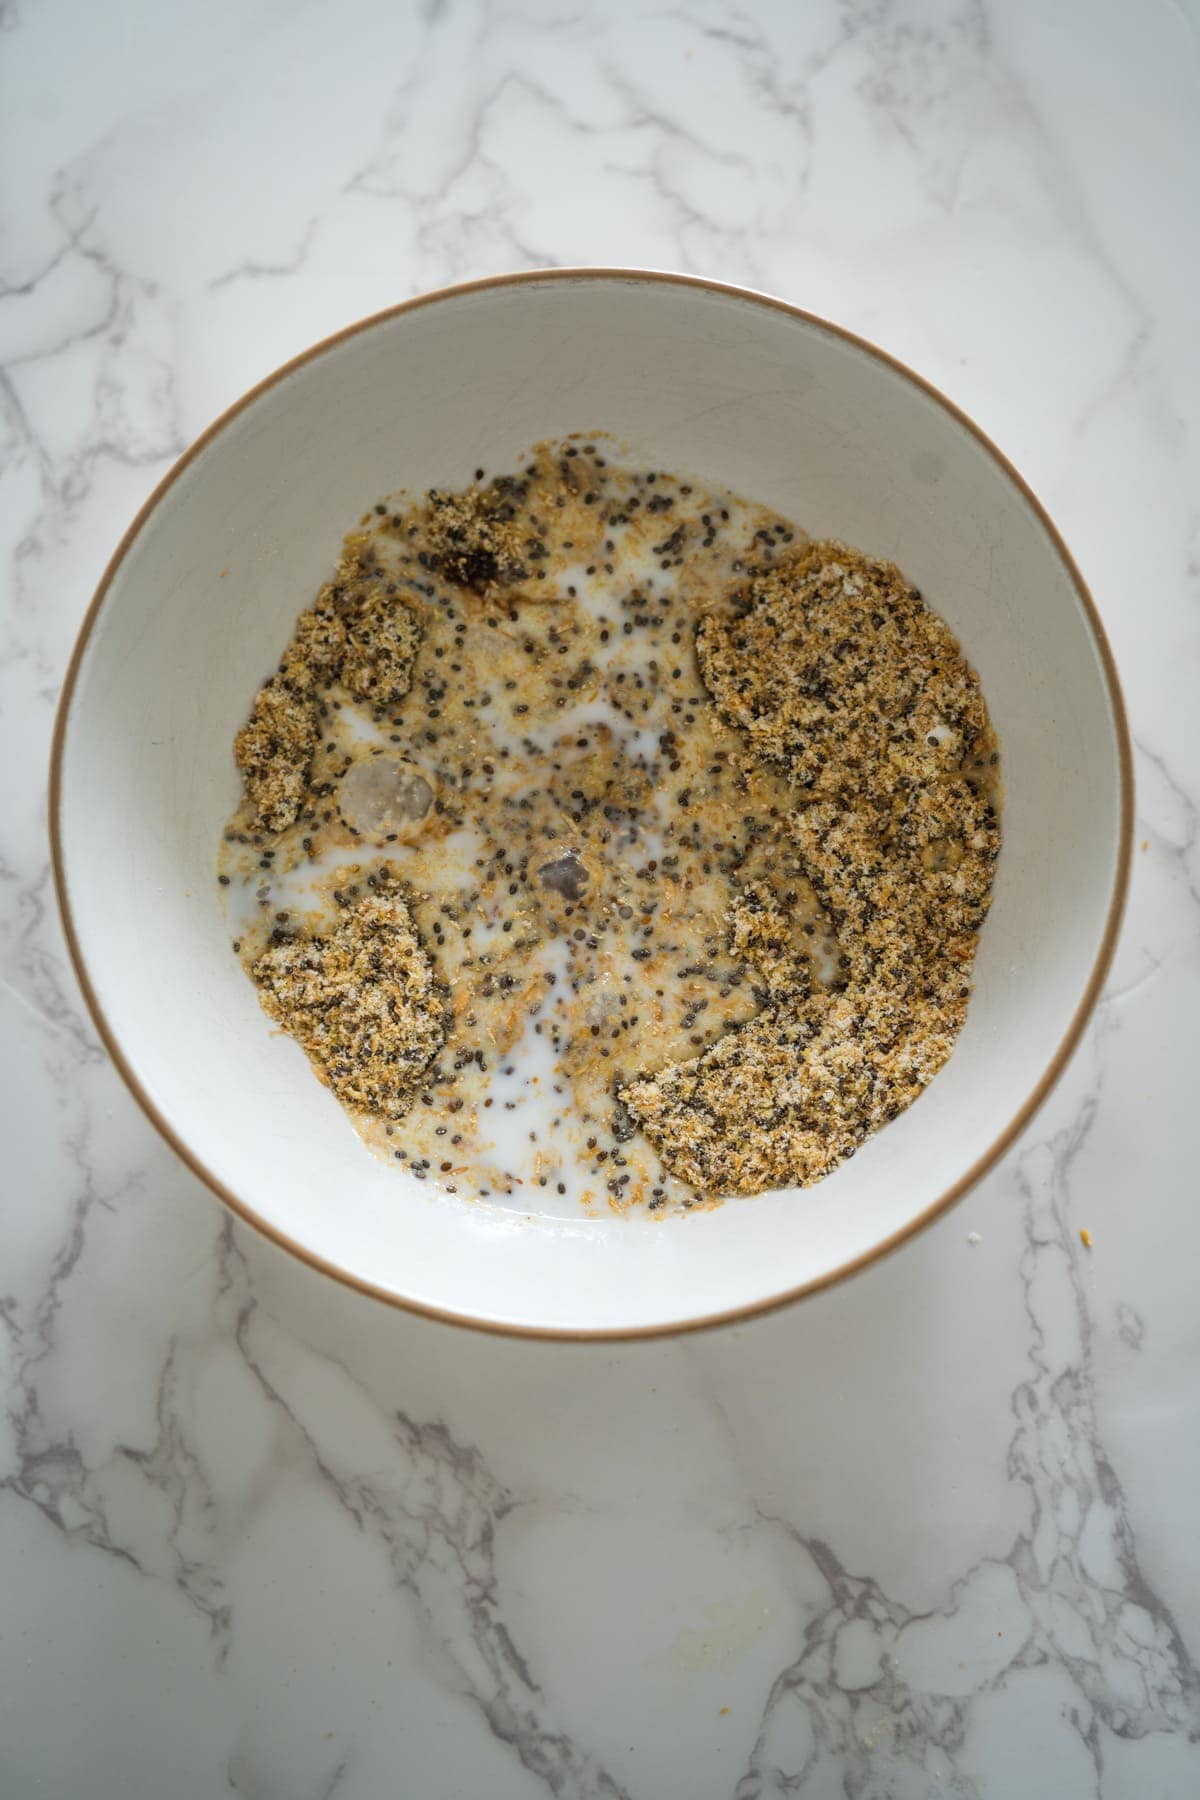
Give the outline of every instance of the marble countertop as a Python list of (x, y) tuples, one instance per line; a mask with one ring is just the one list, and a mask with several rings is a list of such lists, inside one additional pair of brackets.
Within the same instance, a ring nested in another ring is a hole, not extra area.
[[(0, 1208), (0, 1556), (0, 1794), (95, 1800), (373, 1800), (629, 1800), (977, 1796), (989, 1800), (1180, 1799), (1200, 1793), (1200, 1217), (1194, 1165), (1200, 901), (1200, 372), (1194, 327), (1200, 270), (1200, 13), (1195, 0), (813, 0), (621, 1), (178, 0), (161, 6), (0, 3), (0, 470), (4, 573), (0, 676), (4, 1207)], [(43, 774), (60, 674), (94, 583), (129, 517), (188, 440), (247, 385), (333, 327), (418, 291), (485, 272), (571, 261), (679, 267), (773, 290), (870, 336), (952, 393), (1013, 458), (1053, 511), (1097, 596), (1122, 670), (1137, 742), (1138, 824), (1132, 903), (1107, 993), (1065, 1080), (1017, 1148), (948, 1218), (882, 1266), (768, 1321), (684, 1340), (619, 1348), (499, 1342), (396, 1314), (327, 1283), (233, 1223), (152, 1133), (98, 1048), (65, 959), (49, 878)]]

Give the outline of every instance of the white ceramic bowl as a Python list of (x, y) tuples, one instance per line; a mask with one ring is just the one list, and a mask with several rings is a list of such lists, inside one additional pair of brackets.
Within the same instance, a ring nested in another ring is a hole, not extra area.
[[(856, 1270), (936, 1217), (998, 1158), (1048, 1091), (1079, 1035), (1110, 960), (1126, 885), (1131, 821), (1130, 756), (1117, 679), (1096, 611), (1055, 529), (1012, 467), (954, 407), (901, 366), (845, 333), (778, 301), (700, 281), (637, 272), (581, 271), (499, 278), (416, 300), (340, 333), (270, 377), (209, 428), (164, 481), (122, 541), (89, 612), (67, 677), (55, 739), (51, 817), (58, 886), (72, 952), (98, 1027), (136, 1097), (181, 1156), (240, 1214), (322, 1270), (396, 1303), (473, 1324), (529, 1333), (612, 1336), (672, 1330), (753, 1313)], [(605, 428), (650, 463), (712, 480), (900, 565), (953, 627), (979, 672), (1002, 744), (1006, 787), (1003, 849), (967, 1024), (950, 1063), (915, 1105), (822, 1184), (669, 1220), (529, 1217), (432, 1193), (368, 1152), (294, 1044), (273, 1031), (231, 949), (214, 879), (217, 836), (238, 792), (230, 745), (258, 684), (329, 569), (344, 531), (381, 492), (466, 483), (477, 464), (501, 471), (539, 438)]]

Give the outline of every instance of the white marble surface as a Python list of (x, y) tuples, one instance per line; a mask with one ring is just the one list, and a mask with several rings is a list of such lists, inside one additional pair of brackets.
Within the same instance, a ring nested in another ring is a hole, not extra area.
[[(1198, 754), (1200, 65), (1197, 0), (690, 0), (656, 7), (597, 0), (343, 0), (113, 0), (6, 0), (0, 7), (0, 467), (4, 586), (0, 645), (2, 1022), (0, 1794), (11, 1797), (475, 1800), (986, 1796), (986, 1800), (1180, 1799), (1200, 1793), (1200, 1329), (1195, 1131), (1200, 863)], [(183, 445), (246, 385), (332, 327), (416, 291), (478, 273), (551, 262), (649, 263), (762, 285), (869, 334), (951, 391), (1007, 449), (1053, 509), (1096, 591), (1123, 671), (1138, 745), (1139, 840), (1129, 919), (1106, 999), (1065, 1081), (1019, 1148), (952, 1216), (881, 1268), (769, 1322), (684, 1341), (614, 1350), (493, 1341), (396, 1315), (327, 1284), (232, 1224), (154, 1136), (100, 1053), (66, 965), (49, 883), (43, 773), (59, 676), (93, 584), (128, 518)]]

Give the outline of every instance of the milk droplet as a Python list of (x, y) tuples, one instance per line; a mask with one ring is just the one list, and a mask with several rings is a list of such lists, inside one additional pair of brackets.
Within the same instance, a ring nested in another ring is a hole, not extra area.
[(338, 797), (339, 812), (346, 824), (366, 837), (414, 836), (430, 811), (434, 797), (433, 786), (422, 771), (406, 758), (385, 752), (354, 761), (342, 777)]

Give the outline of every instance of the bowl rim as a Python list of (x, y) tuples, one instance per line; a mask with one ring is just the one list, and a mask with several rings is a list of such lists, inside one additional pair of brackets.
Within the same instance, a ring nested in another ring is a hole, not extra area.
[[(1025, 478), (972, 417), (927, 378), (865, 337), (799, 305), (750, 287), (674, 271), (618, 266), (552, 266), (483, 277), (434, 289), (368, 315), (318, 340), (262, 378), (219, 414), (183, 451), (145, 500), (112, 553), (84, 615), (65, 672), (53, 728), (50, 763), (48, 821), (54, 887), (70, 960), (95, 1028), (119, 1075), (147, 1118), (183, 1163), (238, 1217), (280, 1248), (346, 1287), (410, 1313), (447, 1324), (501, 1336), (540, 1340), (607, 1342), (662, 1338), (749, 1321), (829, 1288), (885, 1258), (941, 1217), (997, 1164), (1043, 1104), (1061, 1076), (1095, 1008), (1114, 955), (1130, 884), (1134, 819), (1134, 779), (1131, 735), (1116, 663), (1097, 605), (1059, 529)], [(595, 281), (643, 282), (703, 290), (776, 311), (842, 340), (907, 380), (965, 427), (1031, 507), (1073, 584), (1095, 644), (1107, 690), (1118, 752), (1119, 814), (1117, 857), (1104, 928), (1084, 992), (1052, 1059), (1008, 1124), (962, 1175), (899, 1230), (825, 1274), (733, 1308), (676, 1321), (624, 1327), (560, 1327), (501, 1322), (412, 1299), (341, 1268), (260, 1215), (251, 1203), (221, 1182), (155, 1104), (136, 1075), (98, 998), (75, 926), (67, 883), (61, 818), (63, 765), (71, 708), (83, 659), (115, 576), (151, 516), (189, 466), (227, 426), (266, 392), (336, 345), (408, 312), (475, 293), (538, 283), (589, 283)]]

